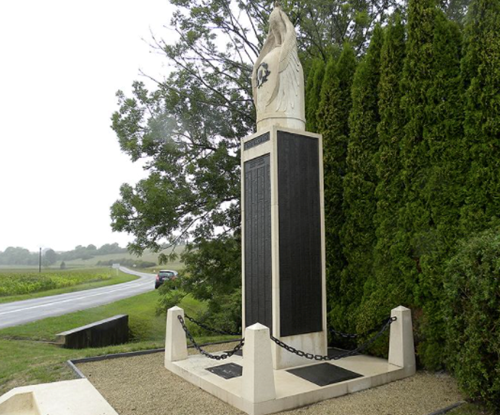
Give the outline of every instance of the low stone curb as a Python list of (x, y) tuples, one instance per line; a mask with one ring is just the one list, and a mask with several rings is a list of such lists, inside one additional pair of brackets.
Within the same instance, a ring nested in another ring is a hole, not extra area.
[(446, 413), (461, 406), (466, 403), (465, 401), (461, 401), (447, 407), (431, 413), (431, 414), (428, 415), (441, 415)]
[[(158, 349), (153, 349), (137, 351), (121, 353), (98, 356), (85, 358), (67, 360), (66, 362), (70, 369), (75, 373), (77, 377), (83, 379), (87, 377), (76, 367), (76, 364), (100, 361), (121, 358), (137, 356), (146, 355), (156, 353), (165, 352), (165, 348), (160, 348)], [(199, 345), (201, 347), (230, 343), (235, 341), (224, 341), (212, 342)], [(194, 348), (194, 345), (188, 345), (187, 348)]]

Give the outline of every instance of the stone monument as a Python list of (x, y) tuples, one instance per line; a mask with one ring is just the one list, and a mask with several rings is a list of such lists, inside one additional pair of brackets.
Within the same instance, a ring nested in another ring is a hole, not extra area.
[[(263, 415), (291, 409), (377, 386), (415, 374), (415, 364), (411, 312), (403, 307), (394, 308), (382, 331), (391, 323), (389, 356), (387, 360), (336, 350), (331, 357), (327, 356), (326, 298), (323, 193), (322, 136), (305, 131), (303, 71), (297, 55), (296, 34), (292, 24), (280, 8), (275, 7), (270, 17), (269, 34), (252, 73), (252, 85), (257, 114), (257, 133), (243, 139), (241, 148), (242, 172), (242, 225), (243, 321), (244, 337), (233, 350), (211, 354), (197, 345), (184, 321), (184, 311), (176, 306), (168, 310), (166, 327), (165, 368), (250, 415)], [(187, 336), (201, 354), (188, 355), (186, 342)], [(244, 341), (243, 354), (238, 354)]]
[[(258, 322), (268, 327), (273, 336), (295, 348), (322, 355), (327, 354), (324, 229), (322, 150), (322, 136), (305, 131), (304, 75), (297, 51), (296, 33), (292, 24), (280, 7), (276, 5), (270, 17), (269, 32), (252, 74), (253, 97), (257, 111), (257, 132), (242, 141), (242, 219), (243, 323), (244, 329)], [(303, 364), (303, 360), (273, 343), (273, 361), (275, 370)]]

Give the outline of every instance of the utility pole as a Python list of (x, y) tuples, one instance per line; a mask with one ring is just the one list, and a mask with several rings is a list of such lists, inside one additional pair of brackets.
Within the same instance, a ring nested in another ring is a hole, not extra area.
[(39, 251), (39, 273), (41, 273), (41, 263), (42, 253), (42, 249), (40, 246)]

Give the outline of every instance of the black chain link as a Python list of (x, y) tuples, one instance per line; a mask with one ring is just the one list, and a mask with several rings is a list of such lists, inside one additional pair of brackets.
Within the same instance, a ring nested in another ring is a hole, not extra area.
[(329, 331), (334, 335), (338, 337), (340, 337), (348, 339), (354, 339), (359, 337), (361, 335), (357, 334), (353, 334), (340, 332), (334, 329), (330, 329)]
[(279, 346), (292, 353), (297, 355), (297, 356), (312, 360), (321, 361), (326, 361), (337, 360), (355, 355), (366, 349), (374, 343), (387, 329), (393, 322), (397, 320), (397, 317), (389, 317), (379, 332), (373, 337), (369, 340), (359, 346), (355, 349), (335, 356), (329, 356), (315, 355), (311, 353), (306, 353), (293, 347), (288, 345), (280, 340), (271, 335), (271, 339)]
[(192, 335), (189, 331), (182, 316), (179, 314), (178, 319), (188, 338), (191, 342), (195, 348), (197, 350), (203, 355), (211, 359), (219, 360), (223, 360), (228, 358), (232, 356), (240, 350), (241, 350), (244, 345), (244, 338), (240, 339), (238, 343), (233, 350), (217, 355), (211, 354), (203, 349), (197, 344)]
[(231, 332), (213, 328), (203, 323), (198, 321), (186, 314), (185, 313), (185, 318), (202, 328), (210, 332), (217, 333), (223, 335), (228, 335), (241, 336), (241, 333), (239, 333)]
[[(330, 327), (329, 332), (338, 337), (340, 337), (348, 339), (354, 339), (365, 336), (376, 330), (370, 330), (362, 334), (356, 334), (344, 333), (336, 330)], [(382, 323), (382, 326), (385, 325), (386, 321), (385, 319)]]

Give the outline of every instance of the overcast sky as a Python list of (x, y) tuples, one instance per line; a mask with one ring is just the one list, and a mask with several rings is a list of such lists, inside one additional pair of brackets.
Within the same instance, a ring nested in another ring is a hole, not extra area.
[(170, 22), (171, 10), (167, 0), (18, 0), (0, 1), (0, 251), (9, 246), (22, 246), (34, 251), (39, 247), (70, 251), (74, 246), (117, 242), (123, 246), (132, 238), (124, 234), (112, 233), (110, 226), (110, 206), (119, 196), (119, 188), (122, 183), (136, 183), (144, 174), (140, 166), (134, 165), (120, 149), (114, 133), (110, 127), (110, 117), (117, 108), (116, 90), (130, 91), (132, 80), (141, 79), (139, 69), (158, 78), (167, 71), (165, 58), (153, 53), (145, 41), (150, 39), (150, 31), (164, 36), (172, 33), (162, 28)]

